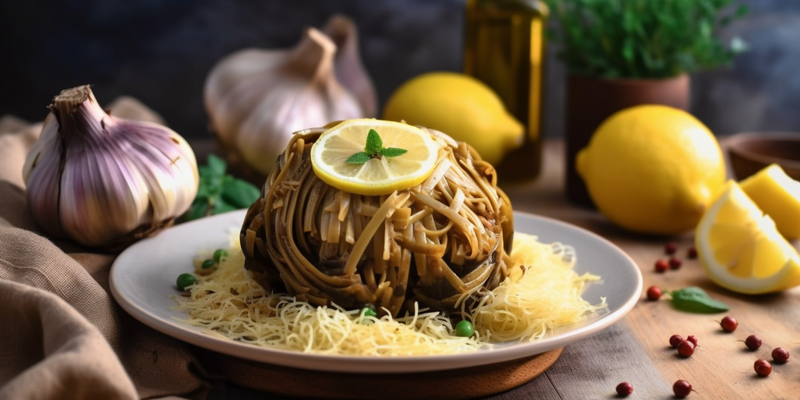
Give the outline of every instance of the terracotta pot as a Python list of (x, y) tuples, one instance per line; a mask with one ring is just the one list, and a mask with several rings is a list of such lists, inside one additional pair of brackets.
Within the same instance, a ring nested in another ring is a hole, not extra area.
[(587, 145), (596, 128), (608, 117), (619, 110), (642, 104), (663, 104), (688, 111), (690, 95), (690, 83), (688, 75), (683, 74), (673, 78), (661, 79), (607, 79), (578, 76), (570, 76), (567, 89), (566, 126), (566, 193), (569, 200), (577, 204), (594, 207), (582, 178), (577, 173), (575, 167), (575, 155)]

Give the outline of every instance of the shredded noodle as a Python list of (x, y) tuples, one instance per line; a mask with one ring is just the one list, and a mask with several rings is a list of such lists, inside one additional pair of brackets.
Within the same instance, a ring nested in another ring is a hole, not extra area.
[[(580, 297), (585, 285), (600, 278), (589, 274), (577, 275), (572, 269), (575, 259), (573, 249), (559, 244), (541, 244), (535, 237), (517, 233), (511, 258), (514, 266), (510, 277), (492, 291), (475, 290), (462, 297), (461, 305), (465, 316), (475, 324), (477, 334), (471, 338), (456, 337), (451, 320), (441, 312), (432, 312), (415, 308), (414, 312), (399, 318), (393, 318), (387, 314), (379, 318), (363, 315), (362, 310), (348, 310), (335, 306), (315, 306), (282, 293), (267, 293), (243, 267), (244, 259), (237, 237), (231, 241), (231, 248), (216, 268), (206, 271), (201, 268), (202, 260), (209, 258), (210, 253), (203, 253), (195, 262), (198, 282), (189, 287), (188, 297), (174, 296), (178, 303), (175, 309), (186, 312), (189, 317), (182, 322), (201, 327), (210, 335), (266, 347), (321, 354), (376, 356), (399, 356), (445, 354), (477, 351), (498, 342), (536, 340), (554, 329), (583, 320), (588, 314), (605, 307), (605, 301), (593, 306)], [(466, 296), (473, 297), (478, 305), (471, 310), (463, 309)]]

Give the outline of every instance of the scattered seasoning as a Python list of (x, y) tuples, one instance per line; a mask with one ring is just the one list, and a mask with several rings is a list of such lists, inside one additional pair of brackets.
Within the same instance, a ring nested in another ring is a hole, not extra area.
[(727, 332), (731, 332), (735, 331), (738, 326), (738, 324), (737, 320), (733, 317), (729, 316), (725, 316), (720, 322), (720, 325), (723, 330)]
[(664, 259), (659, 259), (655, 264), (655, 271), (658, 273), (662, 273), (666, 272), (669, 268), (669, 266), (668, 261)]
[(679, 354), (684, 357), (689, 357), (693, 354), (695, 349), (695, 345), (690, 341), (688, 340), (684, 340), (678, 344), (677, 349)]
[(686, 340), (690, 342), (696, 347), (698, 346), (698, 340), (696, 336), (694, 335), (689, 335)]
[(690, 259), (696, 259), (698, 255), (697, 253), (697, 249), (694, 247), (690, 247), (687, 251), (687, 258)]
[(763, 341), (756, 336), (754, 335), (750, 335), (746, 338), (745, 343), (745, 345), (751, 350), (756, 350), (761, 347), (762, 342)]
[(677, 250), (677, 244), (673, 242), (666, 242), (664, 250), (665, 250), (665, 254), (670, 255), (674, 254)]
[(684, 340), (682, 336), (675, 334), (670, 337), (669, 342), (670, 344), (673, 348), (677, 348), (680, 343)]
[(756, 373), (760, 376), (764, 377), (768, 376), (771, 372), (772, 368), (771, 364), (767, 361), (762, 359), (758, 359), (754, 364), (754, 369)]
[(630, 383), (626, 382), (621, 382), (621, 383), (617, 385), (616, 390), (617, 394), (621, 397), (626, 397), (633, 393), (633, 387)]
[(648, 300), (653, 301), (659, 300), (660, 296), (661, 297), (662, 293), (661, 289), (655, 286), (651, 286), (647, 289), (646, 294)]
[(782, 364), (788, 362), (790, 356), (789, 352), (785, 349), (781, 347), (776, 347), (778, 348), (773, 349), (772, 354), (773, 360), (778, 363)]
[(675, 270), (679, 269), (682, 265), (682, 260), (674, 256), (671, 256), (669, 260), (669, 265), (671, 269)]
[(684, 398), (690, 394), (692, 390), (692, 384), (685, 380), (677, 380), (673, 385), (673, 391), (674, 395), (678, 398)]

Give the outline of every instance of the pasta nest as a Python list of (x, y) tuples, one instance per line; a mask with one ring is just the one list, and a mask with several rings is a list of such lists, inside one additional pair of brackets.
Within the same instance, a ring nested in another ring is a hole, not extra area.
[(264, 185), (261, 196), (249, 209), (240, 233), (241, 246), (245, 257), (245, 266), (262, 286), (269, 290), (284, 290), (298, 299), (318, 306), (334, 304), (349, 309), (372, 304), (382, 314), (396, 316), (404, 309), (413, 309), (413, 303), (435, 310), (453, 311), (466, 295), (482, 288), (491, 290), (508, 276), (508, 258), (513, 240), (513, 218), (511, 204), (497, 184), (496, 170), (465, 142), (458, 142), (441, 132), (422, 127), (440, 147), (436, 166), (431, 174), (419, 185), (384, 196), (357, 195), (337, 189), (320, 180), (313, 172), (310, 157), (311, 146), (325, 129), (309, 129), (295, 133)]

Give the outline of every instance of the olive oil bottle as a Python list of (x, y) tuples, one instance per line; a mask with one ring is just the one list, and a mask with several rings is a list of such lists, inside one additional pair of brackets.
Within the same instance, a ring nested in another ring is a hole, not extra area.
[(523, 145), (507, 155), (497, 168), (500, 181), (523, 181), (536, 178), (540, 172), (541, 160), (542, 102), (544, 47), (544, 26), (549, 11), (544, 3), (538, 0), (468, 0), (466, 8), (466, 25), (464, 59), (464, 72), (482, 81), (492, 88), (503, 101), (508, 111), (527, 128)]

